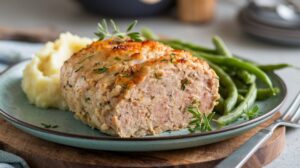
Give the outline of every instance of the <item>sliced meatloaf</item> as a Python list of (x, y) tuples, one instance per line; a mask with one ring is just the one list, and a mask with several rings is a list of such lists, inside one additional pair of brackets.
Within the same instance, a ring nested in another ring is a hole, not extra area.
[(65, 62), (61, 70), (61, 90), (70, 110), (74, 112), (75, 116), (92, 127), (98, 128), (103, 132), (113, 135), (123, 137), (138, 137), (149, 135), (158, 134), (165, 131), (186, 128), (191, 118), (191, 114), (185, 109), (195, 101), (200, 101), (199, 109), (202, 113), (210, 113), (219, 97), (218, 92), (218, 77), (205, 61), (192, 57), (189, 52), (178, 50), (174, 50), (160, 43), (152, 41), (137, 42), (129, 41), (120, 41), (111, 39), (109, 40), (95, 42), (86, 48), (78, 52)]

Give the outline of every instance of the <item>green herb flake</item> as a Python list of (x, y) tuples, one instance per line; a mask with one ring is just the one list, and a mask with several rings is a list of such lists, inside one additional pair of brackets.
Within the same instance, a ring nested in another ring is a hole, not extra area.
[(175, 55), (174, 53), (171, 53), (170, 56), (171, 57), (170, 60), (171, 63), (175, 63), (176, 60)]
[(190, 82), (187, 78), (183, 78), (185, 79), (181, 80), (181, 90), (185, 91), (184, 90), (186, 89), (186, 85), (190, 84)]
[(40, 124), (45, 128), (49, 129), (53, 129), (58, 128), (58, 125), (54, 125), (42, 123)]
[(101, 74), (105, 72), (107, 72), (108, 68), (106, 67), (102, 67), (100, 68), (94, 69), (94, 72), (97, 73)]
[(117, 57), (114, 57), (114, 60), (119, 61), (121, 61), (121, 58)]
[(188, 128), (190, 132), (194, 132), (198, 131), (203, 132), (211, 131), (212, 129), (211, 122), (213, 118), (214, 114), (215, 113), (211, 113), (207, 115), (206, 114), (199, 111), (199, 107), (200, 103), (195, 101), (189, 106), (188, 105), (187, 111), (191, 113), (192, 115), (192, 120), (190, 121), (189, 126)]
[(160, 62), (168, 62), (168, 60), (167, 59), (164, 59), (160, 60)]

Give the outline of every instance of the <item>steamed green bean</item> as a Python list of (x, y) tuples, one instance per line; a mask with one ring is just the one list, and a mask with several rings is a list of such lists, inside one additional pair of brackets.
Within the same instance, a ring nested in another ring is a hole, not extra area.
[(216, 120), (218, 124), (222, 125), (226, 125), (235, 121), (247, 110), (254, 104), (256, 98), (257, 92), (256, 84), (254, 82), (250, 87), (248, 92), (247, 93), (246, 97), (245, 95), (245, 100), (238, 105), (234, 110), (226, 115), (224, 115), (220, 117)]

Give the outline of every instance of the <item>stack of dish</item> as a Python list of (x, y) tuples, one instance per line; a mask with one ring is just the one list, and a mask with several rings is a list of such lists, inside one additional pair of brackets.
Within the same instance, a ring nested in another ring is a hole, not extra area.
[[(285, 9), (285, 5), (281, 10), (281, 6), (277, 6), (273, 8), (268, 8), (259, 6), (253, 1), (246, 7), (241, 10), (238, 16), (238, 20), (240, 24), (242, 29), (247, 33), (253, 36), (266, 41), (285, 45), (289, 45), (300, 46), (300, 14), (296, 11), (294, 14), (294, 18), (288, 19), (290, 18), (285, 18), (284, 14), (289, 15), (290, 17), (289, 9)], [(279, 11), (284, 9), (285, 11)], [(281, 14), (280, 12), (285, 12)]]

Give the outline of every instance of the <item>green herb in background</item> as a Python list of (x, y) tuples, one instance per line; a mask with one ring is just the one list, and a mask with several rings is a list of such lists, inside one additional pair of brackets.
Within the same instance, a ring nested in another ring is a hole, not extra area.
[(95, 34), (99, 39), (100, 41), (106, 38), (116, 37), (117, 38), (121, 39), (121, 40), (126, 38), (127, 37), (135, 41), (143, 41), (144, 39), (142, 35), (138, 32), (131, 32), (134, 27), (136, 26), (137, 22), (137, 20), (134, 21), (127, 27), (126, 32), (121, 32), (119, 28), (113, 20), (110, 20), (111, 27), (113, 28), (113, 32), (111, 33), (109, 30), (108, 24), (107, 23), (105, 19), (104, 19), (99, 23), (98, 24), (98, 28), (96, 33)]
[(211, 131), (212, 130), (211, 123), (212, 119), (214, 115), (214, 113), (211, 113), (207, 115), (205, 113), (201, 113), (199, 110), (199, 106), (200, 104), (199, 102), (195, 102), (187, 108), (187, 111), (191, 113), (194, 116), (189, 124), (189, 128), (188, 126), (190, 132), (200, 131), (201, 132)]

